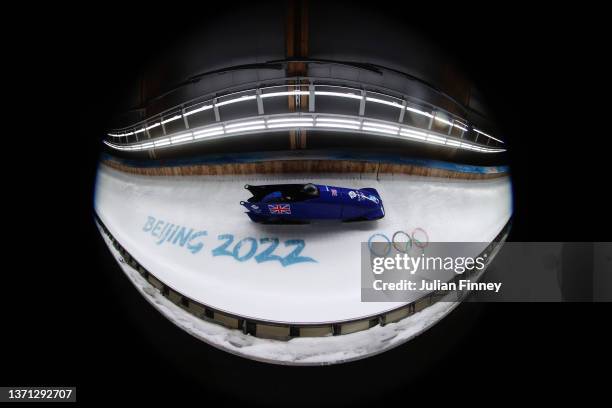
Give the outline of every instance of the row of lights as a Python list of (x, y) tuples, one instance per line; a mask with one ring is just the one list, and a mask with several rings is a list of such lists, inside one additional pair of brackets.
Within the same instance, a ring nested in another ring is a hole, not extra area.
[[(255, 100), (258, 95), (246, 95), (212, 104), (207, 104), (192, 110), (183, 112), (185, 114), (177, 114), (173, 116), (137, 130), (123, 133), (108, 133), (108, 136), (119, 138), (139, 134), (174, 121), (191, 115), (218, 107), (245, 101)], [(405, 110), (437, 121), (445, 124), (451, 127), (455, 127), (464, 132), (467, 131), (467, 125), (456, 121), (452, 122), (434, 114), (412, 107), (401, 104), (397, 102), (371, 97), (365, 97), (365, 101), (382, 104)], [(365, 96), (356, 93), (346, 92), (318, 91), (314, 91), (314, 96), (326, 96), (339, 97), (360, 100)], [(258, 96), (263, 99), (281, 96), (310, 95), (309, 91), (294, 90), (290, 91), (263, 93)], [(484, 136), (501, 143), (505, 142), (474, 128), (474, 131)]]
[(344, 117), (314, 116), (299, 114), (294, 116), (249, 120), (211, 126), (198, 130), (184, 132), (177, 135), (129, 145), (119, 145), (105, 141), (103, 142), (114, 149), (128, 151), (167, 147), (219, 136), (262, 131), (281, 130), (289, 128), (316, 128), (322, 130), (351, 130), (406, 138), (425, 143), (440, 145), (487, 153), (495, 153), (505, 151), (504, 149), (484, 147), (458, 139), (446, 137), (440, 135), (403, 126), (398, 126), (390, 122), (376, 122), (365, 119), (351, 119)]

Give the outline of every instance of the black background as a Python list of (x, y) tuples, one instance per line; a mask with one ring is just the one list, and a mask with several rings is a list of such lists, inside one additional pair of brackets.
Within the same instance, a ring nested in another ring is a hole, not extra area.
[[(3, 267), (0, 385), (77, 385), (79, 402), (131, 400), (167, 402), (191, 400), (205, 406), (215, 397), (258, 405), (366, 405), (390, 400), (409, 406), (417, 399), (433, 405), (445, 402), (525, 402), (533, 395), (586, 398), (605, 393), (606, 375), (597, 372), (610, 367), (609, 304), (465, 304), (416, 340), (374, 358), (331, 367), (295, 368), (253, 362), (211, 348), (178, 329), (147, 304), (121, 273), (92, 224), (92, 198), (99, 139), (123, 91), (157, 48), (171, 47), (176, 38), (190, 33), (185, 27), (205, 22), (220, 8), (241, 6), (234, 2), (197, 9), (177, 4), (129, 9), (119, 5), (56, 6), (12, 13), (18, 27), (4, 34), (7, 46), (5, 86), (16, 94), (7, 99), (13, 109), (5, 111), (3, 143), (4, 262)], [(609, 241), (609, 122), (605, 88), (609, 76), (604, 66), (602, 10), (592, 9), (535, 8), (532, 3), (512, 6), (491, 5), (468, 9), (439, 4), (425, 4), (418, 15), (432, 15), (409, 20), (457, 59), (485, 94), (505, 135), (512, 135), (511, 165), (515, 194), (515, 220), (511, 238), (517, 241)], [(381, 3), (392, 12), (415, 13), (415, 4)], [(127, 26), (114, 23), (118, 14), (135, 23)], [(456, 20), (477, 21), (456, 26)]]

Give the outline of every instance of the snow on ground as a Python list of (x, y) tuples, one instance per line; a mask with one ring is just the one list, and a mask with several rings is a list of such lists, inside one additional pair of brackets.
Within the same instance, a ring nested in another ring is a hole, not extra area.
[[(247, 317), (278, 322), (322, 323), (369, 316), (396, 308), (403, 303), (360, 302), (360, 246), (374, 234), (384, 234), (390, 238), (398, 230), (409, 232), (418, 227), (427, 231), (430, 241), (490, 242), (510, 219), (512, 209), (511, 186), (509, 178), (473, 181), (384, 175), (378, 180), (371, 176), (341, 174), (296, 176), (151, 177), (122, 173), (102, 165), (99, 169), (94, 209), (110, 231), (128, 251), (147, 269), (178, 292), (214, 308)], [(255, 224), (248, 219), (239, 203), (249, 197), (244, 184), (309, 182), (355, 188), (374, 187), (380, 192), (387, 215), (380, 221), (347, 224), (337, 223), (317, 223), (309, 225), (274, 226)], [(216, 329), (188, 315), (180, 317), (182, 322), (213, 336)], [(391, 336), (394, 324), (383, 328), (368, 330), (369, 335), (356, 333), (349, 336)], [(250, 355), (258, 356), (259, 339), (249, 338)], [(283, 361), (294, 361), (292, 348), (285, 357), (274, 358)], [(285, 344), (301, 344), (307, 339), (295, 339)], [(426, 313), (434, 313), (444, 306), (434, 306)], [(191, 232), (183, 246), (179, 244), (187, 232)], [(410, 326), (423, 328), (428, 323), (420, 322)], [(161, 299), (154, 301), (170, 309)], [(166, 239), (173, 231), (177, 231), (170, 240)], [(270, 357), (264, 352), (262, 359)]]

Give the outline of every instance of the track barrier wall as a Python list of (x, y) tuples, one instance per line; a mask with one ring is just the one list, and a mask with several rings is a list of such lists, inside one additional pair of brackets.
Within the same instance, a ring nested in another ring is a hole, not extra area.
[[(154, 288), (170, 301), (189, 313), (201, 319), (233, 329), (240, 330), (245, 334), (249, 334), (261, 338), (280, 340), (289, 340), (296, 337), (319, 337), (343, 335), (365, 330), (378, 325), (384, 325), (402, 320), (440, 301), (450, 301), (455, 302), (463, 300), (470, 292), (463, 290), (444, 291), (440, 290), (430, 293), (412, 302), (386, 313), (359, 319), (326, 324), (300, 325), (262, 321), (222, 312), (187, 297), (173, 289), (141, 265), (114, 237), (98, 216), (94, 214), (95, 221), (102, 232), (106, 235), (125, 263), (135, 270)], [(483, 251), (479, 256), (487, 259), (486, 266), (490, 263), (508, 235), (511, 225), (510, 220), (498, 235)], [(484, 272), (472, 267), (467, 269), (464, 273), (455, 277), (456, 281), (467, 278), (476, 278)]]
[(458, 164), (431, 160), (400, 158), (391, 156), (329, 155), (320, 158), (315, 154), (308, 157), (281, 155), (251, 155), (215, 156), (187, 159), (139, 161), (122, 159), (106, 154), (102, 156), (102, 163), (117, 170), (134, 174), (153, 176), (191, 176), (202, 175), (209, 176), (266, 174), (326, 173), (381, 174), (397, 174), (458, 179), (489, 179), (507, 176), (509, 171), (507, 166), (494, 166), (488, 167)]

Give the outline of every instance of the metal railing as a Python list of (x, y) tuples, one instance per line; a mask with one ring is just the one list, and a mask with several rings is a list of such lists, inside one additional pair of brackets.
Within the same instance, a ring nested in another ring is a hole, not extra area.
[[(244, 90), (227, 89), (225, 94), (204, 95), (167, 110), (130, 126), (110, 131), (105, 143), (112, 148), (119, 150), (147, 150), (194, 142), (212, 138), (295, 129), (310, 128), (317, 130), (347, 131), (403, 138), (455, 148), (462, 148), (480, 152), (493, 153), (505, 151), (504, 142), (477, 128), (466, 120), (443, 109), (406, 95), (397, 96), (372, 90), (337, 84), (330, 80), (310, 77), (272, 80), (257, 87)], [(288, 104), (288, 98), (294, 98)]]

